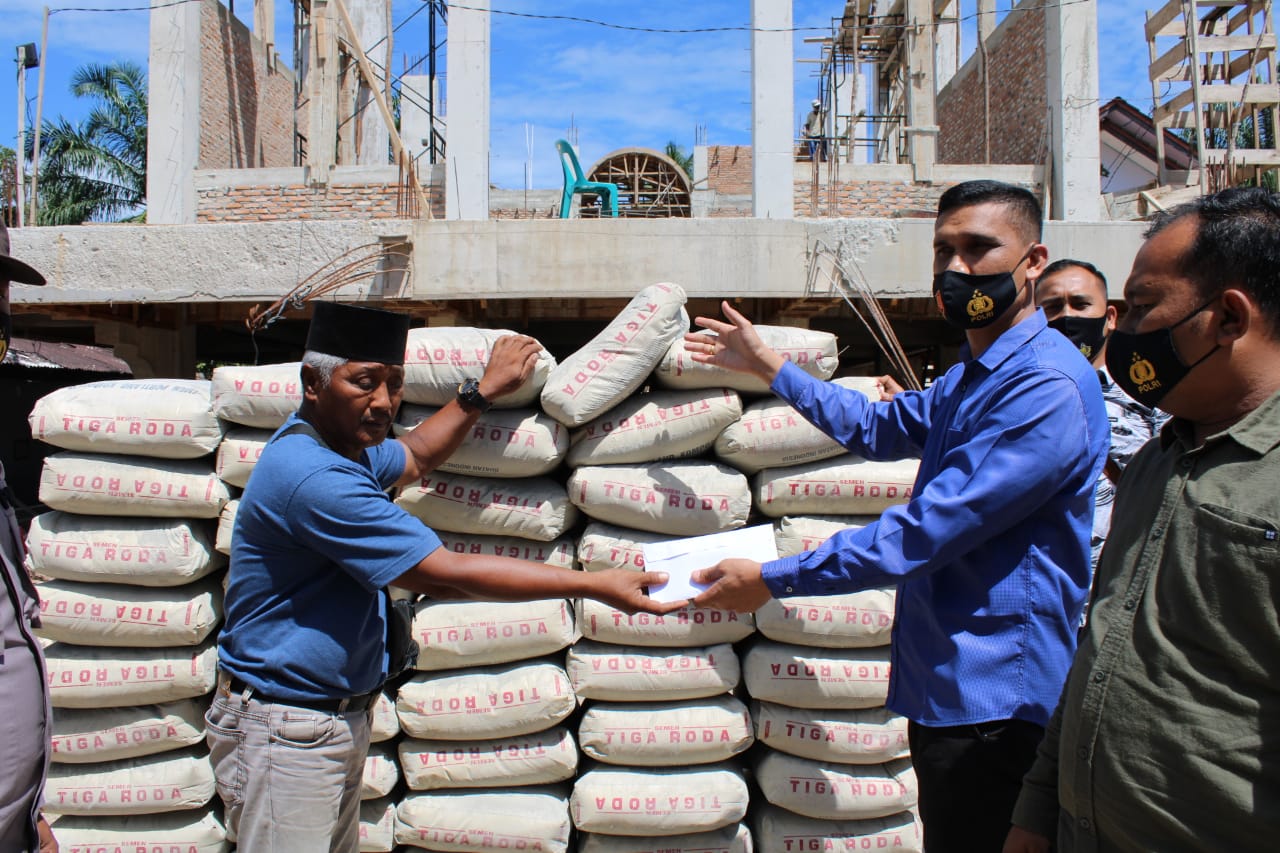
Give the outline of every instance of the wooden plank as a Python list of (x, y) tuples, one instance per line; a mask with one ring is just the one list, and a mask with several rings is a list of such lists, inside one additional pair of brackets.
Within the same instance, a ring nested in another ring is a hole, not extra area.
[(1177, 44), (1159, 57), (1149, 65), (1149, 77), (1150, 81), (1177, 80), (1189, 80), (1189, 70), (1185, 40), (1180, 40)]
[(1277, 46), (1274, 33), (1260, 33), (1252, 35), (1228, 36), (1200, 36), (1197, 43), (1197, 49), (1199, 53), (1228, 52), (1273, 49)]
[(1149, 15), (1145, 24), (1146, 39), (1152, 40), (1158, 36), (1186, 36), (1185, 27), (1181, 19), (1182, 13), (1182, 0), (1170, 0), (1156, 12)]
[(1230, 103), (1271, 104), (1280, 102), (1280, 85), (1274, 84), (1251, 83), (1247, 84), (1208, 84), (1200, 86), (1200, 99), (1202, 103)]
[(1210, 164), (1227, 162), (1229, 156), (1229, 162), (1235, 165), (1245, 165), (1280, 166), (1280, 152), (1273, 149), (1254, 149), (1236, 148), (1234, 149), (1205, 149), (1206, 162)]
[(1153, 113), (1154, 120), (1158, 123), (1170, 115), (1184, 110), (1194, 102), (1193, 91), (1189, 88), (1179, 93), (1163, 104), (1157, 106)]

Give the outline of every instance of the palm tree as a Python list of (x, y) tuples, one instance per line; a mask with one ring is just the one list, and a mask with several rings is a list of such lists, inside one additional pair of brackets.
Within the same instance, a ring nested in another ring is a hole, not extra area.
[(665, 155), (675, 162), (684, 172), (688, 180), (692, 183), (693, 169), (693, 155), (682, 149), (673, 139), (666, 144), (664, 151)]
[[(128, 216), (128, 221), (143, 221), (146, 195), (147, 89), (146, 72), (135, 63), (121, 62), (104, 65), (85, 64), (73, 74), (71, 92), (78, 97), (92, 98), (97, 102), (87, 117), (76, 126), (62, 118), (44, 124), (39, 171), (39, 200), (38, 225), (80, 224), (86, 221), (109, 221)], [(32, 157), (30, 136), (26, 156)]]

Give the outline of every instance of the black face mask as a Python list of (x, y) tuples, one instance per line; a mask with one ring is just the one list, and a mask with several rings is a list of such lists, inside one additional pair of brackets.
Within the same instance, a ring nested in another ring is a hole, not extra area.
[[(1016, 301), (1019, 291), (1012, 271), (992, 274), (980, 274), (964, 273), (947, 269), (933, 277), (933, 293), (941, 293), (945, 318), (950, 325), (962, 329), (976, 329), (990, 325), (1003, 315)], [(1014, 271), (1026, 258), (1025, 254), (1015, 266)]]
[(1178, 354), (1172, 339), (1172, 330), (1185, 323), (1210, 305), (1218, 296), (1216, 295), (1170, 326), (1143, 333), (1128, 333), (1117, 330), (1112, 333), (1106, 355), (1107, 369), (1120, 387), (1133, 399), (1149, 407), (1155, 407), (1176, 384), (1221, 347), (1216, 344), (1210, 351), (1190, 365), (1185, 364)]
[(1064, 335), (1077, 347), (1087, 360), (1092, 361), (1106, 340), (1106, 317), (1093, 317), (1061, 316), (1049, 322), (1048, 326)]

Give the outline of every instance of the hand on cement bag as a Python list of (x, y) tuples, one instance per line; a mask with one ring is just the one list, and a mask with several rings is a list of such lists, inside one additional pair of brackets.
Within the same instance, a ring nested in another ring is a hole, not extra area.
[(491, 402), (520, 388), (531, 376), (542, 348), (541, 344), (532, 337), (514, 334), (501, 336), (495, 341), (489, 360), (479, 384), (480, 393)]
[(761, 577), (761, 563), (744, 558), (733, 558), (723, 560), (711, 567), (694, 571), (691, 576), (694, 583), (712, 585), (691, 601), (697, 607), (730, 610), (741, 612), (753, 612), (766, 603), (773, 596)]
[(594, 584), (585, 597), (594, 598), (628, 614), (643, 612), (660, 615), (676, 611), (688, 605), (686, 601), (658, 602), (648, 596), (646, 587), (664, 584), (669, 576), (664, 572), (639, 572), (623, 569), (610, 569), (585, 575)]

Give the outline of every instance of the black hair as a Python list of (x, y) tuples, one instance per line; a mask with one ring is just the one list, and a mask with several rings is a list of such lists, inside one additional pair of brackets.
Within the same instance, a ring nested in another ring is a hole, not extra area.
[(1188, 217), (1196, 219), (1196, 237), (1182, 259), (1183, 268), (1202, 294), (1208, 296), (1228, 286), (1239, 287), (1252, 297), (1271, 326), (1273, 334), (1280, 336), (1280, 195), (1259, 186), (1228, 189), (1194, 199), (1157, 215), (1145, 236), (1151, 238), (1175, 222)]
[(1008, 207), (1026, 236), (1039, 243), (1042, 235), (1042, 208), (1035, 196), (1025, 188), (993, 180), (973, 180), (954, 185), (945, 191), (939, 199), (937, 213), (939, 217), (955, 209), (988, 203), (998, 203)]
[(1107, 294), (1107, 281), (1104, 274), (1093, 264), (1083, 260), (1064, 258), (1052, 262), (1046, 267), (1037, 280), (1037, 284), (1052, 275), (1069, 268), (1079, 268), (1091, 274), (1100, 282), (1105, 301)]

